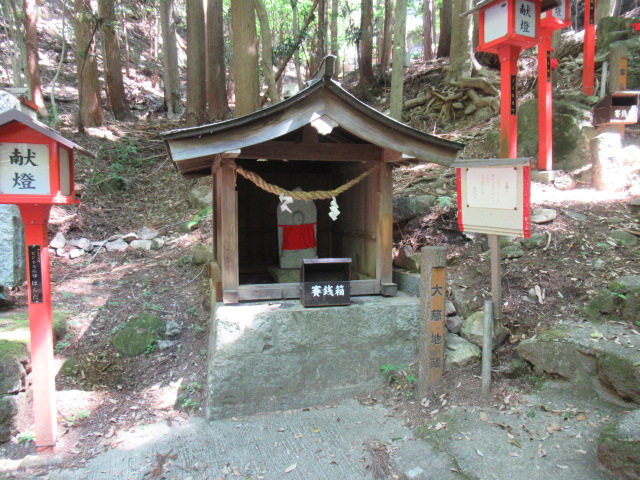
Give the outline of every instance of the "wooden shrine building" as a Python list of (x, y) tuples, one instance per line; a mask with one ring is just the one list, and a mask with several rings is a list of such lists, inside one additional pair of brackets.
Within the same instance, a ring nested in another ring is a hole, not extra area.
[[(420, 132), (382, 114), (356, 99), (332, 79), (334, 57), (327, 57), (318, 75), (301, 91), (282, 102), (245, 116), (213, 124), (170, 131), (162, 134), (170, 155), (179, 172), (185, 176), (213, 175), (214, 263), (211, 270), (218, 294), (226, 304), (240, 301), (296, 298), (300, 296), (299, 276), (290, 275), (288, 281), (273, 274), (278, 265), (282, 238), (277, 212), (284, 211), (292, 201), (285, 198), (299, 191), (310, 193), (318, 216), (310, 235), (316, 234), (317, 258), (344, 257), (351, 259), (351, 295), (394, 295), (396, 290), (392, 280), (392, 167), (410, 162), (431, 162), (444, 165), (450, 165), (463, 145)], [(334, 196), (340, 212), (335, 221), (330, 216)]]

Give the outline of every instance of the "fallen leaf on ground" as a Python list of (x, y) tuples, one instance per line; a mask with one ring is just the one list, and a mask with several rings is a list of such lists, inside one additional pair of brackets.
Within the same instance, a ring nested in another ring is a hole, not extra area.
[(486, 413), (482, 412), (479, 415), (481, 421), (486, 422), (488, 421), (488, 417)]
[(293, 464), (287, 468), (284, 473), (289, 473), (296, 469), (297, 468), (297, 464)]

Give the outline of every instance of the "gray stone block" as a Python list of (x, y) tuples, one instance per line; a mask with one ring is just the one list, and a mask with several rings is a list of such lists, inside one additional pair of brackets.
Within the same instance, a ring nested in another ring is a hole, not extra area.
[(267, 355), (253, 355), (246, 357), (244, 361), (245, 365), (243, 379), (246, 383), (247, 389), (251, 391), (251, 395), (257, 398), (268, 396), (288, 397), (298, 395), (303, 389), (304, 382), (303, 375), (303, 363), (300, 356), (295, 354), (271, 354)]
[(23, 226), (18, 207), (14, 205), (0, 205), (0, 285), (4, 285), (12, 287), (16, 286), (22, 283), (25, 278), (24, 235)]

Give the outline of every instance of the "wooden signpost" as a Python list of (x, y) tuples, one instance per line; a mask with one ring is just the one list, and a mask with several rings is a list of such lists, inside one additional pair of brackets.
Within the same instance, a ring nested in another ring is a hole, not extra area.
[(446, 280), (446, 247), (422, 247), (421, 252), (420, 315), (419, 348), (418, 358), (419, 370), (419, 379), (418, 390), (420, 399), (424, 397), (443, 375), (445, 356), (445, 329), (444, 325), (445, 315)]
[(17, 204), (20, 210), (25, 229), (27, 267), (28, 305), (31, 347), (32, 383), (34, 411), (36, 452), (50, 451), (55, 445), (57, 436), (55, 397), (55, 369), (53, 354), (52, 310), (50, 286), (48, 238), (48, 223), (51, 207), (55, 205), (80, 203), (75, 197), (73, 159), (74, 149), (92, 157), (93, 155), (27, 115), (17, 110), (11, 110), (0, 114), (0, 204)]

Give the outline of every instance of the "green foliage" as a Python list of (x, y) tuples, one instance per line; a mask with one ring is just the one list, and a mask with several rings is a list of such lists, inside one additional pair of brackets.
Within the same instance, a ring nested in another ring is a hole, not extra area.
[(68, 426), (71, 427), (75, 425), (80, 420), (85, 419), (89, 417), (89, 411), (85, 410), (83, 410), (71, 415), (71, 416), (68, 420)]
[(35, 441), (35, 432), (28, 430), (30, 431), (25, 431), (18, 434), (16, 438), (18, 444), (20, 444)]
[(452, 197), (448, 196), (438, 196), (436, 200), (438, 206), (442, 209), (448, 209), (453, 207), (454, 206), (454, 202)]
[(212, 207), (208, 206), (200, 209), (196, 215), (193, 220), (187, 223), (187, 229), (191, 230), (197, 227), (200, 222), (205, 218), (210, 218), (212, 215)]
[(189, 397), (187, 397), (182, 401), (181, 406), (183, 408), (195, 410), (199, 407), (199, 402), (198, 402), (194, 400)]
[(145, 355), (149, 355), (156, 351), (157, 349), (158, 348), (156, 343), (152, 343), (147, 346), (145, 351)]
[(195, 381), (190, 383), (186, 386), (187, 391), (192, 394), (196, 392), (198, 392), (202, 390), (202, 385), (198, 382)]
[(54, 350), (55, 353), (59, 353), (63, 350), (70, 345), (70, 340), (76, 335), (72, 333), (67, 333), (62, 340), (58, 341), (55, 345)]

